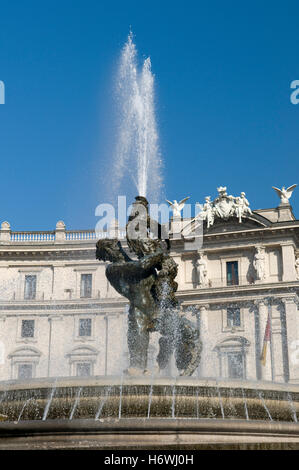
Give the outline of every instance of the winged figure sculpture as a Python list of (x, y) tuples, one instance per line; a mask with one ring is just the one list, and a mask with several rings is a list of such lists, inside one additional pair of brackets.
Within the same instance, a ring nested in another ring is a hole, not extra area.
[(175, 217), (179, 217), (181, 216), (181, 212), (185, 204), (185, 202), (191, 197), (187, 197), (178, 202), (175, 200), (172, 202), (168, 200), (166, 200), (170, 206), (173, 212), (173, 216)]
[(297, 184), (294, 184), (286, 189), (284, 185), (282, 188), (282, 189), (277, 188), (273, 186), (272, 187), (276, 192), (279, 197), (282, 204), (289, 204), (289, 200)]

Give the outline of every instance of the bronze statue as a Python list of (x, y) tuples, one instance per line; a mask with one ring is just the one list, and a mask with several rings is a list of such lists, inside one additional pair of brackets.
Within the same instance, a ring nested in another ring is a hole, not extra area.
[[(135, 374), (147, 373), (147, 358), (150, 332), (158, 331), (161, 335), (157, 360), (160, 369), (164, 369), (168, 364), (172, 353), (174, 352), (177, 366), (181, 375), (191, 375), (197, 367), (200, 361), (201, 344), (198, 331), (194, 325), (181, 314), (175, 294), (178, 287), (175, 278), (177, 274), (177, 265), (168, 253), (169, 247), (169, 240), (162, 239), (162, 228), (159, 223), (149, 218), (148, 211), (148, 203), (145, 198), (137, 196), (126, 229), (128, 246), (138, 259), (131, 259), (122, 248), (120, 241), (113, 239), (102, 239), (97, 242), (96, 258), (100, 260), (110, 261), (106, 268), (106, 277), (116, 291), (128, 299), (130, 303), (128, 322), (128, 343), (130, 362), (128, 373)], [(153, 228), (157, 229), (158, 237), (154, 239), (148, 236)]]

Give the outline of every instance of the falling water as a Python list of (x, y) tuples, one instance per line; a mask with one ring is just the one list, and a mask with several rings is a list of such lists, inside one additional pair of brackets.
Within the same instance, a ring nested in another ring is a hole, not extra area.
[(32, 397), (25, 401), (25, 402), (18, 417), (17, 423), (18, 422), (19, 422), (26, 407), (30, 402), (35, 402), (35, 405), (38, 409), (36, 401), (34, 397)]
[(294, 407), (294, 402), (293, 402), (291, 394), (288, 391), (287, 396), (287, 398), (290, 405), (290, 407), (292, 414), (293, 421), (297, 423), (298, 422), (297, 417), (295, 406)]
[(245, 397), (244, 390), (242, 387), (242, 392), (244, 404), (244, 408), (245, 412), (246, 420), (249, 420), (249, 417), (247, 405), (247, 401)]
[(150, 418), (151, 405), (152, 401), (153, 390), (154, 374), (155, 373), (152, 373), (151, 380), (149, 395), (148, 408), (147, 418)]
[(171, 406), (172, 414), (172, 418), (175, 418), (175, 401), (176, 395), (175, 397), (176, 389), (176, 376), (175, 379), (174, 383), (172, 387), (172, 408)]
[(46, 420), (49, 410), (54, 394), (56, 390), (56, 383), (52, 389), (51, 394), (48, 401), (45, 409), (44, 412), (42, 419), (43, 421)]
[(258, 394), (262, 402), (265, 409), (270, 420), (270, 421), (274, 421), (272, 419), (272, 417), (266, 404), (261, 391), (258, 391)]
[(196, 393), (196, 417), (199, 418), (199, 390), (197, 386)]
[(99, 407), (95, 416), (95, 420), (98, 420), (102, 412), (104, 406), (107, 401), (108, 398), (112, 387), (110, 385), (105, 392), (105, 395), (102, 401), (101, 402)]
[(161, 159), (159, 155), (158, 137), (154, 105), (154, 77), (151, 70), (151, 62), (149, 57), (144, 61), (141, 71), (138, 70), (136, 47), (132, 39), (131, 32), (122, 52), (118, 75), (118, 81), (119, 113), (120, 120), (117, 141), (116, 153), (112, 170), (112, 185), (115, 194), (126, 194), (133, 182), (139, 195), (147, 197), (153, 202), (158, 202), (162, 182), (161, 173)]
[(220, 391), (218, 384), (217, 385), (217, 390), (219, 402), (222, 416), (222, 419), (225, 419), (224, 410), (222, 399)]
[(0, 399), (0, 404), (3, 402), (7, 395), (7, 391), (4, 391), (3, 394)]
[(152, 400), (153, 384), (152, 382), (150, 386), (149, 398), (148, 405), (148, 409), (147, 418), (150, 418), (151, 404)]
[(72, 409), (71, 412), (69, 419), (72, 420), (76, 409), (78, 405), (80, 400), (80, 396), (82, 391), (82, 387), (80, 387), (78, 391), (76, 399)]
[(119, 405), (119, 412), (118, 416), (120, 420), (121, 419), (122, 405), (122, 399), (123, 383), (123, 375), (122, 373), (121, 380), (120, 388)]

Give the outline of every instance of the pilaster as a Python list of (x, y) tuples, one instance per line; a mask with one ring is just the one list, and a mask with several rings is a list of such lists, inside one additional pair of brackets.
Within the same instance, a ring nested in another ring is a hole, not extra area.
[(282, 243), (281, 245), (282, 257), (282, 266), (283, 270), (282, 279), (284, 281), (295, 281), (296, 279), (295, 259), (295, 255), (294, 246), (292, 242), (287, 242), (289, 243)]
[(265, 365), (262, 364), (261, 359), (263, 348), (265, 332), (268, 319), (268, 306), (266, 300), (256, 300), (255, 304), (257, 308), (258, 320), (258, 330), (256, 333), (256, 338), (259, 343), (259, 347), (257, 349), (259, 352), (259, 356), (256, 361), (258, 362), (257, 366), (259, 370), (260, 378), (262, 380), (267, 380), (272, 381), (271, 357), (270, 344), (267, 345), (266, 357), (265, 361)]
[(49, 338), (48, 361), (48, 377), (57, 376), (61, 376), (66, 374), (69, 375), (69, 371), (66, 371), (65, 358), (63, 352), (63, 347), (65, 339), (65, 332), (62, 325), (63, 316), (54, 314), (48, 318), (49, 324)]
[(210, 375), (209, 372), (209, 355), (212, 353), (209, 349), (209, 331), (208, 324), (209, 326), (208, 318), (208, 314), (209, 304), (199, 306), (199, 322), (200, 338), (202, 342), (202, 348), (200, 366), (200, 377), (206, 377)]
[(287, 356), (288, 372), (288, 381), (292, 383), (299, 383), (299, 363), (297, 351), (299, 345), (298, 342), (299, 338), (298, 335), (299, 331), (298, 324), (298, 318), (297, 297), (292, 297), (283, 299), (281, 300), (284, 306), (285, 320), (285, 347)]

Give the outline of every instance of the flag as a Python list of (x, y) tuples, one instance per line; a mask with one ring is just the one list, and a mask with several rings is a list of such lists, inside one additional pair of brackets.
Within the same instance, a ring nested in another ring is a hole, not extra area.
[(271, 340), (271, 326), (270, 311), (268, 314), (268, 317), (266, 325), (264, 338), (263, 347), (260, 359), (263, 366), (265, 366), (266, 362), (267, 346), (268, 344)]

